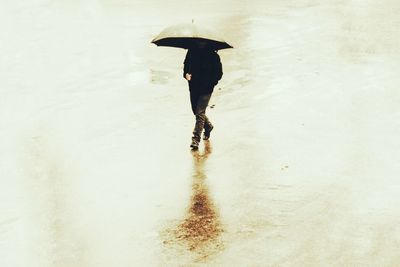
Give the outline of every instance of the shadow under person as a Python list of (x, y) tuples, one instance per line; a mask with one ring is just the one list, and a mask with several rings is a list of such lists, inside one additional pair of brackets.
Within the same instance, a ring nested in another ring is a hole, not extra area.
[(204, 129), (204, 140), (208, 140), (210, 138), (210, 134), (214, 127), (206, 115), (206, 110), (215, 86), (222, 77), (223, 74), (221, 61), (217, 52), (208, 46), (206, 41), (198, 41), (194, 47), (188, 50), (184, 63), (183, 77), (188, 81), (190, 94), (191, 107), (196, 119), (195, 128), (194, 126), (192, 141), (190, 147), (195, 150), (197, 150), (201, 139), (201, 135)]

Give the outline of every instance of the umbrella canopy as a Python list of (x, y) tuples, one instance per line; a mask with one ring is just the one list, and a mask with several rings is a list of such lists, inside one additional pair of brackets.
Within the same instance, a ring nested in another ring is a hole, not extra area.
[(163, 46), (183, 48), (187, 49), (190, 48), (195, 47), (198, 42), (202, 41), (207, 43), (207, 45), (215, 50), (219, 50), (233, 47), (226, 42), (217, 34), (213, 31), (204, 27), (200, 27), (193, 23), (189, 24), (181, 24), (169, 27), (163, 30), (157, 37), (151, 41), (158, 46)]

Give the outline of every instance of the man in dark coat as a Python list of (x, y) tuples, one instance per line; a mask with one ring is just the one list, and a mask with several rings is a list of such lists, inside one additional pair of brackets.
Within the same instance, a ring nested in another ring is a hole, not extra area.
[(221, 78), (223, 74), (222, 70), (222, 66), (219, 55), (213, 49), (209, 48), (205, 42), (199, 42), (196, 47), (188, 50), (184, 63), (183, 77), (188, 81), (189, 86), (192, 111), (196, 118), (195, 126), (193, 132), (191, 147), (193, 149), (198, 149), (203, 129), (204, 129), (204, 140), (208, 140), (210, 137), (210, 133), (214, 127), (206, 116), (205, 112), (215, 86)]

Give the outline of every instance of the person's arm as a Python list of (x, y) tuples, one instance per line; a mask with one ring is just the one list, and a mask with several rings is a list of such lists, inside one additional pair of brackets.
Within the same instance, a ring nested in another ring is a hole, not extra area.
[(222, 78), (223, 74), (222, 64), (221, 63), (220, 57), (216, 52), (215, 62), (214, 67), (215, 65), (214, 74), (215, 76), (213, 77), (215, 78), (214, 80), (215, 86), (221, 78)]
[(191, 62), (190, 58), (191, 54), (190, 56), (191, 51), (189, 49), (188, 51), (185, 58), (184, 63), (183, 77), (188, 80), (192, 79), (191, 78), (191, 74), (189, 73), (190, 69), (190, 66)]

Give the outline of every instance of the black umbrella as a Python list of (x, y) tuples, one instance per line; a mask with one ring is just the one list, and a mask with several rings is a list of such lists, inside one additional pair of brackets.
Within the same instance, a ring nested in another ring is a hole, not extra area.
[(213, 31), (204, 27), (200, 27), (193, 23), (189, 24), (181, 24), (169, 27), (163, 30), (157, 37), (151, 41), (158, 46), (163, 46), (183, 48), (188, 49), (196, 46), (196, 43), (201, 42), (207, 43), (207, 46), (215, 50), (227, 49), (228, 48), (234, 48), (225, 41)]

